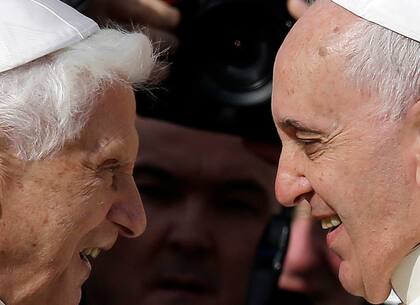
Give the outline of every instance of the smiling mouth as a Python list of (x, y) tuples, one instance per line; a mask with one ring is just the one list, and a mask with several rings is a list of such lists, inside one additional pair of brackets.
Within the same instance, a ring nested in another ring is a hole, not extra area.
[(322, 229), (332, 231), (339, 227), (342, 223), (342, 222), (338, 215), (332, 215), (321, 220), (321, 223)]
[(99, 254), (103, 251), (99, 248), (87, 248), (85, 249), (79, 253), (81, 259), (86, 262), (91, 262), (99, 256)]

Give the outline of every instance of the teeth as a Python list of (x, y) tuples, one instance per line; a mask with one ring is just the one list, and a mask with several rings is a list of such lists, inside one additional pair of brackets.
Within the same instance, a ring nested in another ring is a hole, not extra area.
[(100, 254), (101, 250), (100, 248), (88, 248), (86, 249), (85, 249), (81, 252), (84, 256), (93, 258), (94, 259)]
[(94, 248), (91, 253), (91, 257), (95, 259), (100, 253), (102, 251), (98, 248)]
[(334, 215), (321, 220), (321, 225), (323, 229), (328, 229), (333, 228), (338, 226), (342, 223), (338, 215)]

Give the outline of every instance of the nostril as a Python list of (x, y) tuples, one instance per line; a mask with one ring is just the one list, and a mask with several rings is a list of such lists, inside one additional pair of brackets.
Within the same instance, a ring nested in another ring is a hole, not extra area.
[(136, 235), (133, 231), (126, 227), (119, 224), (115, 224), (118, 228), (121, 235), (125, 237), (130, 238), (136, 237)]
[(117, 203), (119, 204), (114, 204), (108, 213), (107, 219), (117, 226), (119, 233), (123, 236), (132, 238), (141, 235), (144, 231), (146, 224), (146, 220), (143, 208), (141, 203), (138, 205), (133, 205), (130, 203)]
[(306, 203), (306, 204), (310, 205), (309, 204), (314, 193), (315, 192), (309, 192), (298, 196), (299, 197), (296, 197), (293, 203), (295, 205), (299, 205), (299, 206)]

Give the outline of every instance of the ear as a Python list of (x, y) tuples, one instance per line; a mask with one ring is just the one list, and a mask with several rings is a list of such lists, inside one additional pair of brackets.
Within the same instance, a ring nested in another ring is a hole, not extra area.
[(415, 180), (416, 184), (420, 187), (420, 100), (419, 100), (409, 108), (406, 115), (403, 119), (402, 133), (401, 137), (403, 149), (409, 163), (409, 167), (415, 170)]

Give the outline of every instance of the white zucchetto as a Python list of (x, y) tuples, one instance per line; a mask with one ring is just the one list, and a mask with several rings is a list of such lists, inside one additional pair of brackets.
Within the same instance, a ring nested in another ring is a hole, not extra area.
[(98, 25), (92, 20), (76, 11), (76, 10), (58, 0), (0, 0), (0, 73), (17, 67), (27, 63), (58, 50), (76, 43), (88, 37), (99, 29)]
[(360, 17), (407, 37), (420, 42), (420, 0), (332, 0), (332, 1)]

